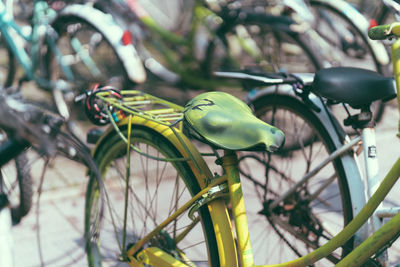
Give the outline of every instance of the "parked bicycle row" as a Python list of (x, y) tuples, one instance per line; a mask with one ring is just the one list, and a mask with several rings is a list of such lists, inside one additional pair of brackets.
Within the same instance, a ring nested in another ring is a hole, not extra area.
[[(397, 97), (393, 74), (397, 80), (396, 64), (392, 69), (386, 44), (368, 39), (369, 20), (346, 1), (315, 0), (303, 1), (279, 1), (266, 5), (257, 1), (182, 1), (175, 8), (181, 8), (179, 28), (165, 28), (136, 1), (96, 1), (87, 2), (33, 1), (33, 7), (23, 1), (0, 2), (3, 84), (2, 138), (1, 145), (2, 164), (13, 161), (15, 183), (9, 183), (2, 166), (3, 207), (10, 207), (13, 222), (18, 223), (29, 211), (32, 201), (32, 178), (29, 161), (23, 152), (32, 145), (46, 161), (59, 152), (89, 166), (85, 216), (85, 243), (89, 266), (124, 263), (134, 266), (167, 266), (175, 264), (194, 266), (253, 266), (255, 257), (257, 265), (292, 260), (296, 266), (343, 264), (359, 264), (384, 265), (387, 261), (386, 250), (398, 236), (398, 208), (373, 212), (399, 177), (397, 163), (378, 189), (379, 182), (374, 128), (383, 113), (383, 103)], [(30, 80), (52, 96), (46, 109), (26, 109), (19, 99), (27, 89), (22, 86)], [(167, 100), (136, 89), (166, 85), (182, 90), (198, 90), (198, 95), (183, 108), (181, 99)], [(76, 135), (75, 122), (82, 112), (96, 125), (112, 124), (106, 129), (96, 129), (87, 133), (94, 145), (93, 162), (86, 146)], [(392, 39), (398, 36), (399, 24), (374, 27), (369, 34), (375, 39)], [(258, 243), (248, 230), (247, 219), (265, 237)], [(217, 171), (214, 176), (203, 157), (216, 157)], [(397, 2), (383, 1), (384, 7), (397, 14)], [(366, 175), (356, 162), (361, 154), (365, 156)], [(249, 191), (244, 200), (253, 205), (244, 207), (241, 184)], [(365, 246), (374, 242), (367, 237), (380, 239), (368, 252)], [(16, 196), (16, 203), (10, 203), (12, 191)], [(239, 95), (242, 100), (225, 93), (221, 90)], [(386, 217), (395, 217), (388, 223), (382, 223)], [(199, 153), (204, 147), (208, 147), (208, 153)], [(394, 52), (393, 62), (399, 61)]]

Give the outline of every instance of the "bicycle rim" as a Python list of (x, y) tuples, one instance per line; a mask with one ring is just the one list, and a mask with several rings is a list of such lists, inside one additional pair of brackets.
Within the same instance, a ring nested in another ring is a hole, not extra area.
[(382, 67), (378, 62), (374, 53), (368, 42), (366, 33), (362, 33), (352, 22), (337, 10), (329, 6), (317, 1), (310, 1), (310, 6), (315, 18), (314, 27), (319, 34), (326, 40), (332, 49), (325, 52), (330, 53), (337, 53), (339, 57), (337, 62), (332, 61), (333, 65), (361, 67), (370, 69), (378, 72), (382, 71)]
[[(249, 215), (249, 223), (252, 227), (250, 234), (256, 258), (257, 264), (274, 263), (284, 262), (304, 255), (325, 243), (343, 228), (352, 218), (349, 192), (346, 178), (340, 161), (331, 162), (302, 186), (298, 188), (292, 196), (285, 199), (276, 208), (270, 209), (271, 202), (279, 197), (329, 155), (335, 148), (331, 139), (322, 125), (312, 112), (297, 100), (287, 96), (271, 95), (260, 99), (254, 104), (256, 115), (265, 121), (280, 128), (285, 132), (287, 143), (281, 150), (274, 154), (264, 153), (242, 153), (240, 160), (240, 169), (243, 176), (243, 190), (250, 208)], [(342, 257), (348, 251), (340, 248), (328, 257), (330, 261), (324, 260), (316, 266), (328, 266)], [(352, 239), (346, 244), (346, 248), (352, 249)]]
[(62, 62), (71, 69), (73, 76), (73, 80), (70, 80), (60, 67), (59, 62), (52, 56), (48, 56), (51, 61), (49, 72), (53, 81), (60, 79), (72, 83), (74, 88), (78, 90), (84, 90), (96, 83), (114, 86), (117, 88), (124, 88), (128, 83), (127, 74), (111, 43), (107, 40), (100, 30), (90, 23), (80, 18), (72, 16), (67, 16), (57, 20), (53, 25), (59, 36), (57, 43), (58, 48), (62, 55)]
[[(325, 53), (325, 58), (330, 58), (331, 66), (339, 66), (356, 67), (373, 70), (385, 75), (387, 66), (384, 66), (379, 63), (374, 52), (367, 39), (368, 38), (367, 34), (362, 32), (346, 17), (336, 9), (318, 1), (310, 1), (310, 8), (314, 14), (315, 20), (313, 27), (318, 33), (326, 41), (329, 46), (329, 49), (324, 49)], [(384, 109), (384, 104), (380, 101), (375, 101), (371, 107), (375, 121), (379, 121), (383, 115)], [(335, 115), (343, 117), (340, 111), (335, 108)]]
[[(149, 129), (135, 126), (132, 133), (132, 144), (144, 153), (138, 153), (132, 150), (130, 152), (130, 179), (127, 197), (125, 197), (126, 181), (126, 145), (117, 134), (109, 138), (99, 149), (95, 156), (103, 176), (105, 192), (105, 203), (101, 205), (96, 179), (91, 178), (88, 187), (86, 200), (85, 233), (87, 240), (87, 253), (90, 266), (115, 266), (119, 264), (124, 265), (124, 252), (152, 230), (192, 196), (201, 189), (186, 162), (178, 161), (173, 163), (159, 160), (161, 158), (182, 158), (178, 151), (165, 138)], [(180, 260), (186, 257), (194, 264), (198, 266), (217, 266), (219, 262), (218, 253), (213, 226), (207, 207), (200, 209), (199, 221), (178, 243), (177, 238), (192, 222), (188, 217), (186, 212), (180, 216), (149, 241), (144, 247), (154, 246)], [(124, 208), (126, 208), (126, 229), (124, 225)]]

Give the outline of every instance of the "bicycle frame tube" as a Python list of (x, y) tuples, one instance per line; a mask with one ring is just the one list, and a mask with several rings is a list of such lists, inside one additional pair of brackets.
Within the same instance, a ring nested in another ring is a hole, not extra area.
[[(362, 142), (364, 158), (365, 166), (365, 176), (364, 181), (367, 189), (366, 193), (368, 200), (372, 196), (379, 186), (381, 181), (379, 175), (379, 169), (377, 153), (376, 148), (376, 143), (375, 130), (374, 126), (367, 127), (362, 130)], [(383, 222), (376, 211), (370, 218), (370, 229), (369, 233), (374, 233), (383, 226)], [(387, 261), (387, 253), (385, 253), (380, 256), (378, 260), (383, 264)], [(379, 206), (378, 211), (384, 207), (382, 202)]]
[[(19, 64), (22, 66), (26, 75), (29, 80), (34, 80), (42, 87), (52, 87), (50, 82), (46, 81), (35, 75), (35, 70), (40, 59), (40, 35), (45, 34), (47, 43), (48, 43), (49, 47), (55, 56), (68, 80), (73, 80), (73, 75), (69, 67), (64, 64), (61, 59), (61, 54), (57, 47), (53, 38), (46, 33), (40, 33), (39, 25), (47, 24), (49, 23), (46, 13), (50, 12), (51, 10), (45, 1), (35, 1), (33, 19), (33, 25), (31, 34), (28, 35), (16, 24), (11, 15), (6, 13), (5, 5), (0, 1), (0, 29), (2, 36), (17, 59)], [(32, 47), (30, 55), (24, 50), (25, 42), (30, 43)]]
[[(365, 262), (369, 258), (396, 236), (397, 236), (400, 231), (400, 214), (395, 215), (389, 222), (385, 223), (381, 228), (372, 235), (365, 241), (342, 260), (337, 266), (347, 266), (351, 263), (352, 266), (358, 266)], [(400, 157), (393, 166), (383, 181), (380, 186), (368, 202), (365, 209), (374, 209), (370, 212), (370, 216), (372, 213), (381, 202), (399, 178), (400, 174)]]
[[(367, 127), (362, 130), (362, 136), (363, 150), (365, 166), (365, 172), (366, 174), (365, 181), (367, 189), (367, 198), (371, 197), (378, 187), (380, 183), (379, 170), (378, 159), (376, 149), (376, 144), (375, 131), (374, 127)], [(382, 226), (382, 222), (375, 213), (371, 219), (371, 232), (374, 232)]]
[(7, 13), (4, 3), (0, 1), (0, 29), (2, 36), (17, 59), (19, 63), (23, 68), (25, 72), (29, 79), (33, 79), (33, 69), (32, 62), (26, 51), (24, 49), (24, 44), (22, 43), (25, 39), (27, 42), (31, 40), (31, 36), (25, 35), (22, 30), (13, 20), (11, 15)]
[[(43, 33), (40, 32), (40, 26), (45, 25), (47, 30), (48, 29), (50, 22), (54, 19), (56, 15), (55, 11), (51, 9), (48, 5), (46, 1), (35, 1), (33, 20), (32, 37), (31, 36), (32, 47), (32, 51), (33, 69), (36, 69), (38, 64), (40, 60), (40, 47), (41, 43), (40, 36), (44, 34), (46, 43), (49, 47), (51, 51), (56, 58), (58, 63), (60, 66), (62, 71), (66, 76), (69, 81), (73, 81), (74, 77), (72, 71), (68, 66), (63, 63), (62, 59), (62, 55), (56, 44), (55, 35), (50, 31)], [(49, 86), (49, 82), (44, 82), (43, 87)], [(41, 80), (40, 78), (36, 80), (40, 84)]]

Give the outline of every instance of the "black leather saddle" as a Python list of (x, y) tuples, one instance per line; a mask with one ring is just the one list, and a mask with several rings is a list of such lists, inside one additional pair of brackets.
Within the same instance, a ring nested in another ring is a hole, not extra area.
[(387, 101), (396, 97), (396, 89), (394, 79), (385, 77), (380, 74), (373, 71), (358, 68), (344, 67), (336, 67), (321, 70), (316, 73), (312, 86), (313, 92), (321, 96), (339, 103), (347, 103), (353, 108), (357, 109), (368, 106), (373, 102), (379, 100)]

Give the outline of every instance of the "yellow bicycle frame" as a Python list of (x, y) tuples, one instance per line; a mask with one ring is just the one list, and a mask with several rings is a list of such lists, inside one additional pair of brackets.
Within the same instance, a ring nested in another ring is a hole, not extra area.
[[(393, 63), (393, 69), (396, 85), (397, 90), (399, 90), (400, 86), (400, 41), (398, 38), (392, 46), (391, 50)], [(400, 113), (400, 96), (398, 93), (397, 95), (397, 99), (399, 111), (399, 115)], [(399, 120), (398, 127), (398, 131), (397, 135), (400, 139), (400, 118)]]

